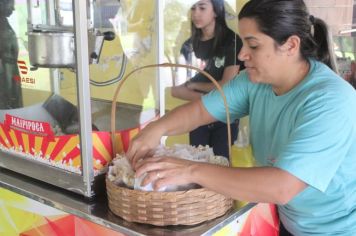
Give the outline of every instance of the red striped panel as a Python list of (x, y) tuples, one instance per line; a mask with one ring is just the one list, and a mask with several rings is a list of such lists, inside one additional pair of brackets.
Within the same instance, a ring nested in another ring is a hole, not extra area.
[(23, 150), (22, 148), (22, 152), (26, 153), (25, 152), (25, 148), (22, 137), (22, 132), (21, 132), (17, 130), (13, 130), (15, 134), (17, 142), (19, 146), (22, 146)]
[(122, 143), (124, 151), (125, 152), (127, 151), (129, 146), (130, 140), (130, 134), (129, 130), (127, 131), (122, 131), (120, 132), (122, 141)]
[(47, 138), (43, 138), (42, 144), (41, 147), (41, 151), (43, 158), (45, 158), (45, 154), (49, 144), (49, 142)]
[(67, 154), (65, 158), (63, 158), (62, 162), (70, 163), (69, 162), (70, 160), (74, 160), (76, 158), (80, 158), (80, 155), (81, 153), (79, 148), (75, 148), (73, 149)]
[(106, 149), (110, 154), (111, 157), (112, 155), (112, 149), (111, 134), (108, 132), (95, 132), (95, 133), (100, 139), (102, 143)]
[[(101, 164), (101, 165), (105, 166), (107, 164), (107, 160), (99, 153), (95, 147), (93, 147), (93, 151), (94, 161), (99, 160)], [(96, 165), (95, 163), (94, 166)]]
[(11, 129), (7, 130), (9, 131), (4, 130), (4, 133), (8, 141), (8, 147), (14, 147), (14, 144), (10, 135), (10, 133)]
[(4, 146), (9, 148), (10, 146), (9, 144), (5, 142), (5, 140), (6, 136), (5, 131), (2, 125), (0, 123), (0, 133), (3, 135), (0, 135), (0, 143)]
[(54, 159), (59, 153), (68, 141), (73, 135), (64, 135), (66, 136), (61, 136), (58, 142), (52, 152), (51, 155), (50, 159)]
[(29, 141), (29, 144), (30, 154), (34, 155), (35, 153), (34, 154), (35, 148), (35, 138), (36, 136), (32, 134), (27, 135), (30, 137), (28, 137)]

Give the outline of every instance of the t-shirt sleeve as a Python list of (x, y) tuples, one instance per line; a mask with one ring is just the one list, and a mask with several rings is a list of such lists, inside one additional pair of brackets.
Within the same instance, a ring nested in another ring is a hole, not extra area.
[[(222, 87), (227, 103), (229, 110), (231, 123), (234, 119), (238, 119), (248, 114), (249, 100), (248, 92), (249, 86), (249, 81), (246, 72), (242, 72), (237, 76), (231, 80)], [(226, 123), (226, 111), (223, 98), (220, 92), (215, 89), (210, 92), (202, 97), (202, 101), (204, 106), (207, 110), (214, 118), (218, 120)]]
[[(350, 140), (354, 140), (354, 130), (350, 130), (350, 124), (354, 118), (344, 112), (349, 110), (347, 107), (349, 103), (345, 102), (339, 92), (330, 94), (319, 94), (308, 100), (303, 106), (294, 123), (295, 127), (286, 145), (277, 158), (274, 166), (287, 171), (311, 186), (323, 192), (327, 189), (327, 187), (347, 155), (347, 151), (350, 150), (351, 145), (356, 145)], [(334, 91), (339, 91), (336, 87)]]

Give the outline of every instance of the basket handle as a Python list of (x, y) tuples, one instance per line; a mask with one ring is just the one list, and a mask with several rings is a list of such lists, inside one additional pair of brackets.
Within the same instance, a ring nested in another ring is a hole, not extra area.
[[(229, 152), (229, 157), (231, 156), (231, 136), (230, 117), (226, 97), (221, 87), (217, 81), (208, 73), (205, 71), (193, 66), (189, 65), (178, 64), (170, 63), (163, 63), (161, 64), (153, 64), (140, 67), (137, 68), (132, 71), (128, 74), (121, 80), (120, 80), (118, 85), (115, 91), (112, 103), (111, 112), (111, 136), (113, 151), (113, 156), (114, 158), (117, 153), (117, 146), (115, 134), (115, 129), (116, 125), (115, 121), (116, 107), (116, 101), (120, 90), (125, 81), (134, 73), (142, 69), (156, 67), (179, 67), (191, 69), (195, 70), (207, 77), (215, 86), (220, 93), (223, 98), (226, 113), (227, 123), (228, 146)], [(230, 159), (230, 166), (231, 164), (231, 158), (228, 159)]]

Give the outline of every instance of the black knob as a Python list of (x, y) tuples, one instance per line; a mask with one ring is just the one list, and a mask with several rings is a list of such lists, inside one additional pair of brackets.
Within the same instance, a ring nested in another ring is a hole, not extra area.
[(96, 52), (92, 52), (90, 56), (92, 59), (97, 59), (98, 57), (97, 53)]
[(111, 31), (108, 31), (103, 33), (104, 37), (105, 40), (110, 41), (114, 40), (115, 38), (115, 33)]

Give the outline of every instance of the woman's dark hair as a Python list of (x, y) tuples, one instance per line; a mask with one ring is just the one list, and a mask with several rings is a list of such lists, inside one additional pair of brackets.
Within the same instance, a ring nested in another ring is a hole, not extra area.
[[(213, 47), (210, 52), (210, 55), (214, 56), (223, 53), (220, 49), (226, 41), (225, 39), (227, 36), (229, 31), (230, 31), (226, 23), (225, 17), (225, 13), (224, 0), (209, 0), (212, 4), (214, 12), (216, 16), (215, 21), (214, 38)], [(201, 29), (196, 28), (193, 22), (191, 22), (191, 36), (193, 48), (194, 51), (197, 51), (198, 46), (202, 36), (202, 32)]]
[(335, 56), (333, 50), (331, 35), (325, 22), (324, 21), (309, 14), (308, 10), (303, 0), (251, 0), (242, 7), (238, 17), (240, 21), (243, 18), (251, 18), (256, 21), (260, 31), (274, 39), (277, 45), (283, 45), (290, 36), (295, 35), (299, 37), (301, 41), (300, 52), (303, 59), (313, 58), (322, 62), (329, 66), (332, 70), (337, 71)]

